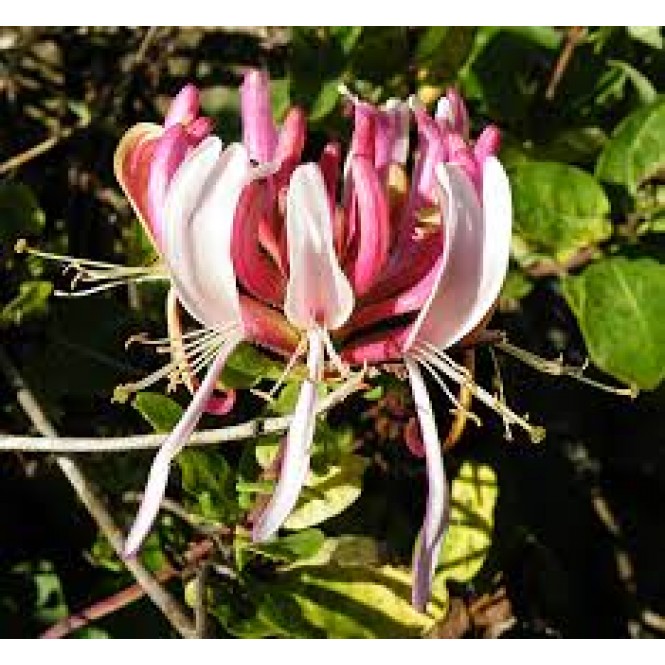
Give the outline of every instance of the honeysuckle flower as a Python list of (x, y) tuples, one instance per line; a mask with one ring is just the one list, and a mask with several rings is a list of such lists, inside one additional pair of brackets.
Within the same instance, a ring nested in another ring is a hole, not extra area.
[[(308, 474), (319, 385), (331, 373), (347, 379), (355, 366), (404, 362), (416, 407), (420, 438), (410, 427), (407, 444), (415, 453), (424, 455), (428, 486), (425, 516), (414, 555), (413, 604), (422, 611), (426, 606), (448, 517), (448, 490), (437, 428), (421, 368), (429, 373), (458, 410), (463, 410), (446, 382), (458, 383), (500, 414), (507, 423), (522, 426), (535, 437), (539, 431), (478, 385), (447, 351), (483, 327), (498, 296), (507, 268), (512, 215), (508, 179), (496, 156), (500, 131), (489, 126), (472, 142), (468, 112), (459, 94), (451, 90), (440, 100), (433, 118), (417, 101), (390, 100), (378, 108), (343, 91), (355, 125), (346, 158), (339, 143), (326, 144), (317, 163), (300, 164), (306, 140), (306, 118), (301, 108), (290, 109), (278, 128), (271, 115), (268, 77), (262, 72), (249, 71), (241, 87), (242, 142), (225, 146), (211, 134), (210, 120), (198, 117), (198, 91), (189, 85), (174, 99), (163, 125), (141, 124), (129, 130), (119, 145), (115, 160), (116, 175), (159, 255), (158, 267), (145, 268), (171, 280), (166, 312), (170, 336), (159, 342), (171, 347), (173, 362), (130, 388), (139, 390), (162, 376), (183, 380), (194, 395), (178, 424), (166, 438), (152, 464), (142, 503), (126, 544), (126, 555), (135, 553), (156, 517), (166, 486), (171, 461), (187, 441), (204, 412), (226, 413), (234, 400), (213, 394), (227, 357), (244, 340), (285, 358), (285, 377), (306, 354), (306, 373), (280, 454), (279, 480), (267, 505), (254, 519), (252, 534), (255, 541), (273, 537), (293, 508)], [(414, 118), (419, 138), (410, 171), (409, 132)], [(200, 326), (185, 333), (184, 311)], [(106, 267), (88, 262), (87, 275)], [(133, 278), (154, 274), (129, 272)]]

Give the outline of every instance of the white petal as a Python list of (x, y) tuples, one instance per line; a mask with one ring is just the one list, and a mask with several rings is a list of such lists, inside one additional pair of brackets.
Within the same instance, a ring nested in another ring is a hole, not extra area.
[(239, 144), (232, 144), (223, 151), (221, 141), (214, 136), (204, 140), (179, 168), (173, 179), (167, 195), (165, 256), (181, 300), (190, 313), (207, 326), (218, 327), (241, 321), (238, 293), (231, 255), (231, 239), (235, 212), (241, 192), (250, 175), (250, 163), (245, 148)]
[(307, 476), (316, 421), (317, 381), (323, 366), (323, 341), (316, 330), (309, 333), (309, 352), (308, 356), (309, 378), (302, 384), (284, 448), (279, 479), (269, 503), (254, 525), (252, 536), (255, 542), (265, 541), (276, 533), (293, 509)]
[(425, 517), (416, 549), (414, 553), (412, 598), (414, 607), (423, 612), (430, 597), (431, 586), (438, 560), (444, 534), (447, 528), (449, 519), (449, 492), (446, 479), (442, 452), (434, 415), (421, 372), (414, 361), (408, 358), (405, 362), (409, 375), (413, 395), (422, 434), (425, 456), (428, 486)]
[(438, 165), (437, 175), (446, 209), (444, 216), (444, 254), (436, 286), (413, 326), (407, 347), (418, 339), (427, 341), (443, 349), (453, 345), (474, 329), (482, 320), (498, 297), (508, 266), (512, 218), (512, 210), (509, 183), (503, 168), (495, 157), (486, 159), (483, 171), (483, 204), (482, 208), (472, 184), (462, 169), (454, 165)]
[(284, 306), (287, 317), (292, 324), (302, 329), (308, 329), (318, 324), (332, 331), (343, 325), (351, 314), (354, 304), (353, 291), (339, 264), (334, 247), (331, 214), (323, 178), (317, 164), (307, 164), (298, 167), (291, 178), (287, 198), (287, 209), (286, 222), (289, 259), (289, 275)]
[(149, 531), (157, 515), (166, 489), (171, 461), (186, 444), (204, 412), (207, 403), (214, 389), (219, 375), (228, 357), (238, 342), (238, 338), (224, 345), (211, 365), (204, 379), (185, 412), (172, 432), (168, 435), (154, 459), (139, 510), (125, 545), (124, 557), (132, 557), (138, 550)]

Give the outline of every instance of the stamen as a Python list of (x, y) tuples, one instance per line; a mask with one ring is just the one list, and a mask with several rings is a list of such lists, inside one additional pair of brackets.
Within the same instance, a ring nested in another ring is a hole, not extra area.
[[(223, 346), (233, 340), (237, 334), (238, 324), (234, 323), (219, 329), (205, 329), (193, 331), (192, 338), (181, 346), (182, 353), (164, 366), (139, 381), (118, 386), (114, 392), (114, 401), (125, 402), (130, 395), (146, 388), (164, 378), (169, 377), (168, 391), (173, 391), (179, 383), (184, 383), (186, 374), (193, 376), (210, 364), (220, 351)], [(137, 341), (144, 343), (152, 343), (151, 339), (147, 341), (141, 334), (132, 338), (127, 342)], [(162, 339), (157, 342), (162, 344)], [(161, 351), (159, 346), (156, 351)]]
[(477, 426), (481, 426), (482, 422), (479, 416), (473, 412), (465, 408), (459, 401), (448, 387), (424, 354), (417, 349), (414, 349), (415, 359), (425, 367), (455, 407), (451, 412), (453, 415), (459, 413), (463, 414), (472, 420)]
[(358, 104), (360, 101), (357, 95), (353, 94), (345, 83), (340, 83), (337, 88), (338, 94), (343, 97), (348, 101), (354, 104)]
[(148, 266), (124, 266), (101, 261), (77, 258), (40, 250), (30, 247), (25, 239), (19, 239), (15, 245), (15, 253), (26, 253), (47, 260), (55, 261), (64, 265), (63, 274), (73, 272), (71, 279), (71, 289), (80, 284), (87, 285), (95, 285), (78, 291), (72, 292), (56, 291), (55, 295), (62, 297), (79, 297), (89, 295), (130, 283), (137, 283), (146, 281), (168, 279), (168, 275), (163, 265), (158, 263)]
[(565, 365), (561, 356), (555, 360), (548, 360), (512, 344), (505, 340), (495, 343), (496, 348), (514, 357), (535, 370), (555, 376), (565, 376), (605, 392), (634, 399), (638, 396), (639, 390), (636, 384), (626, 388), (621, 388), (608, 385), (592, 379), (583, 374), (589, 363), (588, 359), (580, 366)]
[(326, 350), (330, 359), (336, 368), (342, 378), (347, 378), (350, 374), (350, 368), (341, 358), (334, 346), (329, 334), (329, 330), (321, 330), (321, 335)]
[[(504, 386), (499, 363), (496, 354), (491, 346), (488, 346), (494, 369), (494, 383), (498, 393), (501, 402), (506, 403)], [(502, 416), (503, 424), (504, 422), (505, 437), (507, 441), (512, 441), (513, 437), (510, 423), (506, 418)]]
[(276, 394), (293, 370), (298, 360), (304, 352), (307, 345), (307, 339), (302, 337), (293, 353), (287, 362), (283, 371), (277, 381), (267, 393), (260, 395), (263, 397), (269, 402), (273, 401)]
[(470, 376), (465, 367), (465, 372), (458, 371), (459, 366), (440, 349), (436, 349), (436, 353), (426, 348), (432, 344), (425, 345), (419, 342), (414, 347), (421, 355), (425, 355), (430, 362), (444, 374), (461, 385), (466, 386), (473, 395), (490, 408), (513, 424), (517, 424), (527, 432), (534, 443), (538, 443), (542, 441), (546, 433), (544, 427), (531, 425), (527, 419), (516, 414), (505, 404), (476, 384)]

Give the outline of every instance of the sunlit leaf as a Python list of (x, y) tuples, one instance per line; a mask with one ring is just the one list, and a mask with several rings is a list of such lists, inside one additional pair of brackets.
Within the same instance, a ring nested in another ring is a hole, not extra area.
[(597, 177), (605, 182), (625, 188), (629, 193), (634, 195), (641, 184), (665, 170), (665, 100), (659, 98), (655, 103), (639, 109), (625, 119), (617, 126), (599, 158), (596, 170)]
[(476, 575), (483, 565), (492, 541), (494, 518), (494, 511), (498, 495), (498, 485), (495, 472), (491, 467), (475, 462), (465, 462), (452, 484), (450, 526), (446, 535), (439, 560), (437, 576), (440, 579), (451, 579), (460, 582), (468, 582)]
[(578, 250), (610, 238), (612, 228), (608, 218), (610, 206), (604, 191), (591, 175), (577, 168), (568, 165), (551, 162), (531, 162), (516, 166), (510, 172), (513, 191), (514, 217), (514, 229), (516, 234), (533, 252), (548, 255), (563, 262)]
[(592, 360), (598, 367), (622, 381), (635, 384), (646, 389), (654, 389), (665, 377), (665, 266), (654, 259), (616, 256), (592, 264), (577, 276), (566, 277), (562, 285), (564, 294), (578, 321)]

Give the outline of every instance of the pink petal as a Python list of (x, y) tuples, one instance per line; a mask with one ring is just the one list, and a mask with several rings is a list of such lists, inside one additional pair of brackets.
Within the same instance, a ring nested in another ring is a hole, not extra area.
[(384, 268), (388, 256), (391, 240), (391, 230), (387, 195), (372, 160), (366, 156), (354, 155), (351, 162), (353, 193), (357, 207), (357, 225), (354, 245), (350, 252), (350, 257), (344, 265), (356, 295), (361, 297), (369, 292)]
[(408, 105), (400, 100), (390, 99), (379, 112), (377, 116), (376, 127), (375, 165), (378, 171), (385, 177), (389, 165), (394, 163), (404, 165), (408, 159), (410, 111)]
[(157, 142), (148, 172), (147, 193), (146, 200), (148, 217), (157, 246), (162, 248), (164, 240), (164, 208), (167, 189), (174, 174), (185, 158), (190, 148), (186, 132), (181, 125), (177, 124), (166, 130)]
[(125, 544), (124, 559), (135, 555), (153, 524), (166, 490), (171, 461), (185, 445), (199, 422), (214, 388), (218, 377), (228, 357), (240, 340), (239, 336), (225, 345), (220, 351), (210, 367), (199, 389), (175, 428), (163, 443), (153, 462), (139, 510)]
[(165, 130), (177, 124), (187, 125), (196, 119), (199, 109), (199, 91), (194, 85), (188, 84), (183, 87), (172, 101), (166, 116), (164, 123)]
[(407, 358), (405, 363), (409, 376), (413, 395), (421, 430), (425, 453), (428, 487), (426, 506), (426, 512), (413, 562), (413, 575), (412, 604), (417, 610), (424, 612), (431, 593), (431, 587), (438, 560), (443, 537), (449, 523), (449, 493), (444, 469), (442, 452), (434, 415), (424, 380), (415, 362)]
[(367, 334), (351, 342), (345, 343), (340, 353), (342, 360), (352, 365), (375, 364), (386, 362), (402, 360), (406, 341), (411, 331), (410, 324)]
[(201, 116), (192, 122), (185, 127), (189, 140), (193, 147), (199, 144), (204, 139), (212, 133), (213, 127), (213, 122), (210, 118)]
[(124, 134), (114, 154), (114, 168), (115, 176), (143, 226), (147, 236), (155, 243), (155, 234), (153, 230), (155, 222), (149, 218), (147, 202), (147, 185), (150, 167), (158, 139), (163, 134), (163, 129), (159, 125), (143, 123), (133, 127)]
[(317, 382), (323, 368), (323, 343), (317, 330), (309, 333), (309, 349), (308, 360), (309, 378), (302, 384), (283, 452), (279, 480), (268, 505), (254, 524), (252, 532), (252, 541), (259, 542), (267, 540), (275, 534), (294, 508), (308, 472), (316, 420)]
[(416, 282), (395, 295), (375, 303), (373, 298), (369, 300), (367, 304), (362, 304), (357, 307), (350, 321), (344, 329), (345, 334), (385, 321), (395, 317), (418, 311), (427, 300), (437, 280), (439, 272), (438, 263), (434, 262), (426, 273)]
[(240, 90), (243, 137), (243, 142), (249, 154), (250, 158), (260, 163), (272, 161), (277, 143), (277, 131), (272, 116), (270, 96), (270, 83), (267, 73), (257, 70), (249, 70), (245, 75), (243, 83)]
[[(337, 189), (339, 178), (339, 171), (342, 157), (341, 145), (336, 142), (329, 142), (323, 149), (319, 162), (319, 166), (323, 177), (331, 211), (331, 215), (336, 207), (337, 193)], [(335, 237), (337, 247), (338, 237), (336, 232)], [(342, 230), (339, 235), (343, 235)]]
[(474, 155), (478, 163), (482, 166), (487, 158), (498, 154), (500, 148), (501, 140), (500, 130), (495, 125), (488, 125), (482, 132), (478, 138), (474, 146)]
[(300, 340), (300, 332), (290, 324), (282, 312), (266, 305), (250, 297), (241, 295), (240, 297), (242, 316), (247, 338), (262, 347), (288, 358), (293, 354)]
[(320, 324), (331, 331), (344, 324), (353, 311), (354, 297), (351, 287), (338, 262), (334, 249), (332, 222), (325, 186), (321, 172), (316, 164), (308, 164), (297, 167), (292, 177), (287, 197), (287, 210), (286, 221), (289, 257), (289, 279), (287, 284), (284, 311), (292, 324), (304, 331)]
[(232, 259), (238, 281), (253, 295), (262, 301), (281, 306), (284, 298), (285, 280), (282, 274), (269, 256), (262, 251), (259, 242), (259, 229), (261, 220), (270, 214), (266, 212), (267, 186), (266, 182), (253, 182), (245, 187), (239, 199), (235, 213), (231, 246)]

